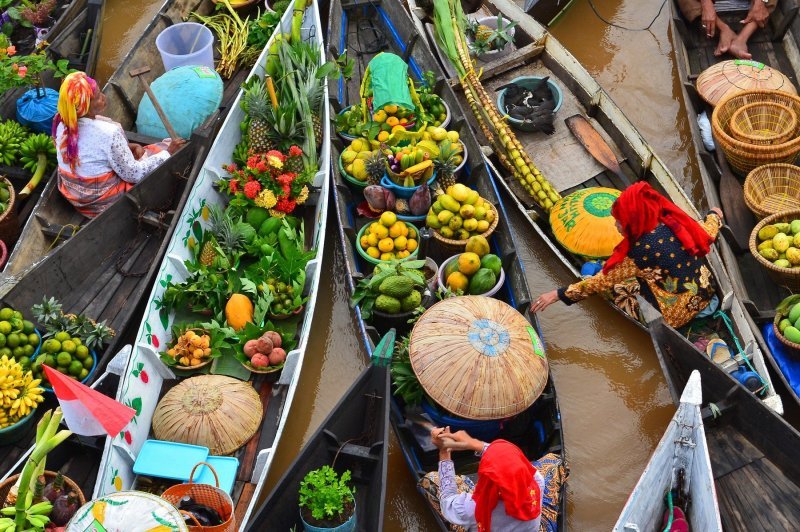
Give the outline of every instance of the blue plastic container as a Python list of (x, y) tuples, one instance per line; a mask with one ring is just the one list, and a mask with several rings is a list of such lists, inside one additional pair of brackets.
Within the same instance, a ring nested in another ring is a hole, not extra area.
[(334, 528), (323, 528), (314, 526), (307, 523), (305, 521), (302, 517), (302, 510), (301, 513), (301, 521), (303, 522), (304, 530), (307, 532), (351, 532), (356, 530), (356, 519), (357, 515), (354, 503), (354, 512), (351, 518), (343, 524)]
[[(87, 375), (84, 379), (80, 381), (82, 384), (86, 384), (90, 380), (94, 373), (97, 367), (97, 356), (95, 350), (90, 350), (90, 355), (92, 358), (93, 362), (92, 366)], [(41, 348), (42, 344), (40, 335), (40, 346), (36, 351), (33, 357), (31, 357), (31, 361), (35, 360), (39, 356), (46, 356), (46, 353), (41, 353)], [(46, 392), (53, 393), (53, 389), (43, 384), (40, 385)], [(36, 330), (37, 334), (41, 334)]]
[(0, 429), (0, 445), (8, 445), (18, 441), (29, 432), (28, 431), (34, 420), (35, 409), (25, 417), (16, 423), (6, 428)]
[(493, 440), (500, 432), (503, 420), (472, 420), (461, 418), (443, 411), (434, 405), (425, 397), (421, 404), (422, 409), (431, 419), (434, 424), (441, 427), (450, 426), (452, 433), (461, 430), (466, 431), (469, 435), (480, 440), (487, 441)]
[[(554, 114), (560, 109), (563, 101), (563, 95), (561, 89), (552, 79), (548, 79), (547, 83), (555, 101)], [(542, 76), (523, 76), (514, 79), (510, 83), (516, 83), (524, 87), (528, 88), (532, 87), (534, 83), (542, 79)], [(514, 128), (523, 131), (533, 131), (532, 126), (509, 116), (508, 121)], [(501, 113), (505, 113), (505, 108), (504, 101), (506, 90), (505, 88), (498, 94), (497, 101), (497, 105), (498, 109)]]
[[(381, 185), (394, 193), (397, 198), (408, 199), (416, 192), (420, 185), (413, 187), (406, 187), (396, 184), (386, 174), (381, 180)], [(428, 187), (436, 180), (437, 174), (435, 170), (431, 178), (427, 181)]]

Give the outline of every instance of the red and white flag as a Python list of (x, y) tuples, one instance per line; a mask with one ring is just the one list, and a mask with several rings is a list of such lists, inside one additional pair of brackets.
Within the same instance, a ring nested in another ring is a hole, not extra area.
[(78, 435), (91, 436), (107, 434), (114, 437), (128, 424), (135, 414), (135, 410), (45, 365), (44, 371), (60, 404), (63, 414), (69, 430)]

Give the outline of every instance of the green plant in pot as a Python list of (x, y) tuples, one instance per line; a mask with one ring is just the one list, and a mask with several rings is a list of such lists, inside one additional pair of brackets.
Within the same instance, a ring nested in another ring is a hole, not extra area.
[(300, 484), (299, 495), (300, 514), (306, 531), (313, 532), (325, 530), (333, 530), (337, 532), (349, 532), (356, 529), (356, 521), (354, 489), (350, 484), (351, 474), (349, 470), (344, 472), (340, 475), (330, 466), (324, 466), (308, 473)]

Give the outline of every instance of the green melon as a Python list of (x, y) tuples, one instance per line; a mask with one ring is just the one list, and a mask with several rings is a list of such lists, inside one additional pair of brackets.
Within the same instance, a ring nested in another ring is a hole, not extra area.
[(478, 295), (483, 294), (491, 290), (495, 285), (497, 281), (497, 278), (493, 271), (487, 268), (480, 268), (471, 278), (469, 284), (469, 294), (474, 295)]

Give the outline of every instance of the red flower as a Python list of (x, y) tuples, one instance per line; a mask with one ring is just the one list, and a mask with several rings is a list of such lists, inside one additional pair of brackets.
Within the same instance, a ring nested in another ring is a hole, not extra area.
[(229, 182), (229, 192), (232, 194), (236, 194), (239, 190), (239, 182), (235, 179), (231, 179)]
[(296, 202), (285, 197), (281, 197), (278, 201), (275, 208), (280, 211), (288, 214), (292, 212), (296, 206)]
[(271, 150), (266, 153), (267, 158), (268, 157), (274, 157), (278, 159), (282, 162), (286, 161), (286, 156), (282, 153), (279, 151), (275, 150)]
[(279, 175), (276, 179), (280, 184), (285, 186), (291, 184), (293, 180), (297, 177), (296, 173), (289, 172)]
[(230, 164), (224, 166), (223, 169), (228, 172), (232, 174), (237, 173), (238, 169), (237, 165), (234, 163), (230, 163)]
[(265, 161), (262, 159), (256, 164), (255, 169), (260, 172), (265, 173), (269, 171), (269, 169)]
[(260, 182), (256, 181), (250, 181), (244, 185), (244, 194), (250, 199), (254, 199), (258, 195), (262, 188)]
[(254, 169), (259, 161), (259, 157), (256, 155), (251, 155), (247, 160), (246, 164), (247, 168)]
[(143, 383), (145, 383), (145, 384), (149, 382), (149, 377), (147, 373), (143, 370), (140, 373), (140, 377)]
[(289, 156), (298, 157), (296, 156), (301, 156), (303, 153), (301, 149), (298, 146), (294, 145), (289, 149)]

